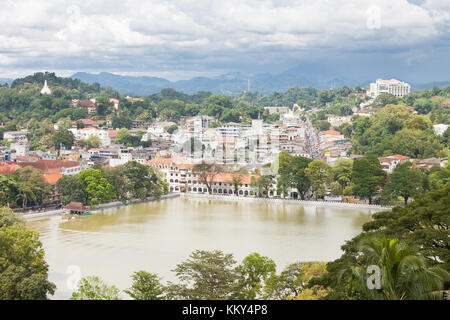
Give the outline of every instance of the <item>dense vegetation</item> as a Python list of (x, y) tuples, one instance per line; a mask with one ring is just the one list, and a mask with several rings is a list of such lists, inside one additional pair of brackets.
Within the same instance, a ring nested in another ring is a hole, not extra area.
[(168, 192), (168, 186), (151, 168), (134, 161), (130, 161), (123, 165), (112, 167), (97, 165), (92, 168), (84, 170), (76, 175), (66, 175), (59, 179), (56, 186), (61, 196), (62, 203), (66, 204), (72, 201), (79, 202), (90, 205), (95, 205), (108, 202), (114, 200), (125, 202), (132, 199), (140, 199), (144, 200), (150, 197), (158, 197)]
[(26, 229), (25, 222), (11, 211), (11, 209), (4, 207), (0, 207), (0, 300), (46, 300), (48, 295), (53, 295), (56, 288), (55, 284), (48, 281), (48, 266), (44, 259), (44, 251), (39, 240), (39, 234), (33, 231)]
[[(390, 300), (443, 299), (443, 290), (448, 290), (450, 283), (449, 227), (450, 219), (450, 183), (443, 188), (430, 192), (420, 197), (413, 203), (405, 207), (396, 207), (391, 211), (380, 212), (375, 214), (372, 221), (365, 224), (362, 233), (343, 245), (344, 254), (338, 259), (327, 264), (316, 262), (299, 262), (287, 265), (280, 274), (276, 274), (276, 266), (273, 260), (255, 253), (249, 255), (237, 266), (232, 254), (225, 254), (221, 251), (206, 251), (198, 250), (192, 253), (187, 260), (177, 265), (174, 270), (179, 282), (163, 284), (161, 278), (156, 274), (145, 271), (138, 271), (132, 275), (133, 282), (131, 288), (124, 291), (133, 298), (139, 300), (184, 299), (329, 299), (377, 299)], [(89, 299), (93, 296), (97, 299), (120, 299), (120, 291), (114, 286), (108, 286), (98, 278), (82, 279), (80, 288), (73, 294), (72, 299)]]

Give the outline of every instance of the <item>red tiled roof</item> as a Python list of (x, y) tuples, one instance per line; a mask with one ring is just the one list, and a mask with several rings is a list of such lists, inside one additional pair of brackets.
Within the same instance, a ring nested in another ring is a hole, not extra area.
[(115, 139), (119, 130), (107, 130), (109, 138), (114, 139)]
[[(239, 174), (227, 173), (218, 173), (220, 174), (216, 174), (213, 178), (213, 182), (218, 183), (218, 182), (227, 183), (232, 183), (233, 179), (234, 176), (238, 176)], [(251, 178), (255, 176), (255, 179), (259, 177), (258, 175), (245, 174), (241, 174), (240, 173), (241, 179), (241, 183), (246, 184), (250, 184), (251, 182)]]
[(92, 101), (88, 100), (82, 100), (80, 103), (81, 106), (86, 107), (91, 107), (95, 105)]
[(333, 130), (327, 130), (329, 131), (324, 131), (320, 133), (323, 135), (341, 135), (341, 133), (337, 131)]
[(44, 182), (49, 184), (53, 186), (56, 185), (57, 182), (63, 175), (59, 173), (54, 173), (56, 174), (45, 174), (44, 177)]
[(31, 162), (22, 162), (18, 164), (23, 167), (30, 166), (40, 170), (45, 174), (52, 174), (61, 173), (62, 168), (74, 167), (79, 166), (79, 163), (74, 161), (54, 160), (37, 160), (39, 161)]
[(97, 126), (99, 124), (95, 121), (90, 119), (80, 119), (76, 121), (71, 122), (73, 123), (71, 124), (76, 125), (76, 122), (79, 121), (80, 121), (85, 125)]
[(1, 162), (0, 163), (0, 173), (3, 174), (10, 176), (17, 170), (22, 168), (20, 167), (22, 166), (13, 163)]
[(393, 156), (389, 156), (397, 159), (409, 159), (409, 157), (401, 155), (391, 155)]

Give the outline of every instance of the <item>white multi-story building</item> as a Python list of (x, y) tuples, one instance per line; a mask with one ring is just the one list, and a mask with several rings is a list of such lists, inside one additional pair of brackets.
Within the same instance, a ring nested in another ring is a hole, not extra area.
[(373, 98), (375, 98), (379, 95), (384, 93), (388, 93), (398, 97), (401, 97), (411, 92), (411, 86), (407, 83), (395, 79), (385, 80), (381, 79), (377, 79), (375, 83), (371, 83), (368, 92), (367, 90), (367, 95)]
[(74, 135), (77, 141), (79, 140), (83, 140), (87, 139), (91, 136), (95, 136), (99, 138), (101, 142), (102, 146), (109, 146), (111, 143), (111, 139), (107, 131), (94, 128), (85, 128), (81, 129), (71, 128), (67, 130), (72, 132)]

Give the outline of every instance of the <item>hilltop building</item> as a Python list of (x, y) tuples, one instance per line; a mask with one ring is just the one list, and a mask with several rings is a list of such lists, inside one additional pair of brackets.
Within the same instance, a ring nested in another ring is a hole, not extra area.
[(51, 95), (51, 91), (47, 84), (47, 80), (45, 80), (44, 85), (44, 86), (41, 91), (40, 90), (41, 95)]
[(410, 93), (412, 87), (407, 83), (395, 79), (385, 80), (381, 79), (377, 79), (375, 83), (371, 83), (368, 91), (366, 92), (369, 97), (375, 98), (379, 95), (384, 93), (388, 93), (398, 97), (401, 97), (405, 95)]

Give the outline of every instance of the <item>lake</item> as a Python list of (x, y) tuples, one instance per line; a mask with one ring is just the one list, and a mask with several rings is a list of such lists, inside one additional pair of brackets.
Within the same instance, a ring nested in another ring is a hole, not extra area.
[(131, 282), (130, 276), (134, 271), (143, 270), (159, 274), (164, 280), (175, 281), (174, 275), (171, 271), (176, 265), (186, 259), (191, 252), (197, 249), (211, 250), (217, 249), (234, 254), (236, 260), (240, 262), (246, 255), (256, 252), (271, 258), (276, 262), (278, 272), (287, 264), (298, 261), (331, 261), (341, 256), (340, 246), (347, 240), (361, 232), (361, 226), (370, 220), (373, 209), (303, 206), (296, 204), (288, 204), (257, 202), (235, 202), (218, 200), (175, 198), (101, 210), (90, 216), (81, 216), (71, 221), (63, 221), (59, 215), (27, 222), (28, 226), (39, 233), (46, 253), (46, 260), (50, 267), (49, 277), (57, 286), (57, 291), (51, 299), (67, 299), (71, 296), (70, 281), (81, 271), (81, 276), (98, 275), (109, 284), (114, 284), (122, 290), (128, 288)]

